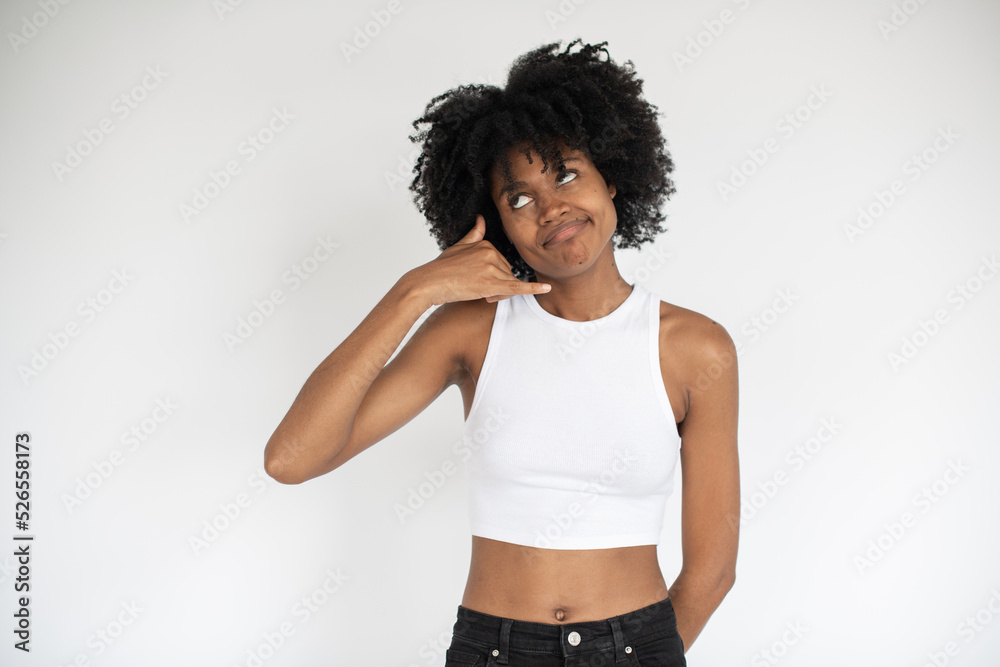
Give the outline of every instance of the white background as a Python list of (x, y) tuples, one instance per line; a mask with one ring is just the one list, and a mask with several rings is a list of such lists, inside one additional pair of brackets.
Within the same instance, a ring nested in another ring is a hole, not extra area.
[[(617, 252), (626, 279), (722, 323), (740, 345), (740, 451), (744, 510), (736, 584), (687, 655), (690, 665), (925, 665), (995, 666), (1000, 652), (1000, 493), (997, 445), (999, 282), (990, 266), (1000, 249), (995, 200), (1000, 142), (1000, 5), (986, 0), (803, 2), (772, 0), (693, 2), (402, 2), (393, 16), (382, 2), (246, 1), (229, 12), (210, 0), (54, 2), (9, 1), (0, 9), (0, 169), (0, 427), (4, 541), (0, 549), (3, 628), (14, 626), (13, 437), (24, 430), (32, 436), (32, 653), (22, 655), (5, 628), (0, 659), (4, 665), (245, 665), (282, 623), (295, 630), (264, 665), (441, 665), (470, 562), (464, 470), (449, 479), (403, 524), (393, 508), (453, 456), (463, 425), (460, 395), (454, 387), (410, 423), (339, 470), (300, 486), (283, 486), (262, 475), (263, 447), (311, 370), (347, 336), (402, 274), (440, 254), (408, 196), (412, 123), (432, 97), (460, 83), (502, 83), (515, 56), (544, 43), (578, 37), (607, 45), (616, 62), (632, 60), (661, 119), (677, 167), (664, 235), (643, 249)], [(659, 558), (669, 584), (680, 566), (679, 487), (671, 500)], [(196, 216), (180, 213), (231, 159), (241, 169)], [(319, 237), (340, 245), (297, 287), (282, 276), (312, 253)], [(238, 345), (225, 340), (277, 288), (285, 299)], [(267, 126), (276, 110), (294, 116), (252, 160), (240, 144)], [(837, 422), (836, 432), (800, 467), (787, 458), (819, 433), (824, 419)], [(392, 18), (356, 54), (343, 51), (373, 19), (371, 11)], [(760, 167), (747, 162), (770, 138), (777, 147)], [(852, 236), (860, 207), (882, 214)], [(334, 594), (321, 592), (330, 570), (346, 578)], [(104, 119), (113, 129), (94, 146), (85, 145)], [(313, 595), (324, 602), (306, 617), (299, 600)], [(749, 175), (734, 193), (719, 190), (742, 172)], [(178, 406), (158, 423), (157, 399)], [(75, 169), (59, 167), (83, 143)], [(122, 434), (147, 429), (135, 448)], [(118, 634), (110, 645), (98, 640), (98, 630)]]

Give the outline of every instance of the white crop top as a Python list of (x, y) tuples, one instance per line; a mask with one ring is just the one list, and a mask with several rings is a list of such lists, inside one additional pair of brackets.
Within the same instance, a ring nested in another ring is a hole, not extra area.
[(667, 499), (671, 494), (681, 441), (663, 381), (659, 361), (659, 298), (637, 282), (626, 300), (607, 316), (586, 322), (569, 321), (546, 312), (532, 295), (518, 295), (498, 302), (486, 354), (462, 440), (474, 451), (468, 461), (469, 516), (473, 535), (529, 546), (554, 549), (592, 549), (659, 544)]

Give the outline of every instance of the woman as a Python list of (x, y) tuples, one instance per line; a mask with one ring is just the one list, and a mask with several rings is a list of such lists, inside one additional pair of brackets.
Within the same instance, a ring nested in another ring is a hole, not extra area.
[[(463, 392), (473, 557), (445, 665), (685, 665), (684, 655), (734, 583), (738, 536), (737, 377), (735, 346), (724, 328), (701, 314), (664, 302), (640, 285), (627, 285), (617, 270), (614, 247), (638, 247), (662, 232), (660, 207), (673, 191), (671, 162), (652, 105), (644, 100), (630, 61), (621, 67), (608, 58), (604, 43), (573, 51), (578, 39), (559, 52), (555, 43), (524, 54), (512, 65), (506, 87), (461, 86), (433, 99), (414, 125), (423, 144), (411, 190), (443, 252), (437, 259), (405, 273), (350, 336), (313, 372), (265, 447), (265, 469), (277, 481), (296, 484), (334, 470), (408, 422), (453, 383)], [(667, 588), (656, 552), (677, 461), (681, 465), (683, 563), (678, 578)], [(430, 306), (438, 306), (391, 362), (385, 364), (415, 322)]]

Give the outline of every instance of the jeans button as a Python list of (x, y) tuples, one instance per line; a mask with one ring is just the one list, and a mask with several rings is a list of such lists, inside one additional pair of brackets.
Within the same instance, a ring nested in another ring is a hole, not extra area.
[(580, 634), (575, 631), (571, 631), (567, 637), (567, 640), (570, 645), (575, 646), (579, 645), (581, 638)]

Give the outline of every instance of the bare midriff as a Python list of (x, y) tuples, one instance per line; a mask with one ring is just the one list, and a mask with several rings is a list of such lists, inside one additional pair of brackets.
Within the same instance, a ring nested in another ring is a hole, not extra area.
[[(470, 571), (461, 605), (469, 609), (500, 617), (551, 624), (562, 624), (606, 619), (640, 609), (670, 597), (657, 558), (657, 546), (651, 545), (603, 549), (571, 550), (534, 548), (473, 535)], [(467, 335), (461, 337), (469, 346), (463, 353), (467, 373), (460, 384), (467, 420), (488, 346), (496, 304), (478, 303), (478, 308), (468, 320)], [(683, 403), (674, 397), (683, 395), (674, 378), (680, 375), (676, 372), (663, 375), (678, 424), (684, 418)], [(667, 305), (661, 304), (661, 318), (666, 311)]]
[(561, 624), (600, 620), (628, 613), (668, 598), (668, 590), (659, 565), (655, 545), (588, 550), (541, 549), (473, 536), (471, 566), (461, 606), (483, 613), (506, 618), (553, 624)]

